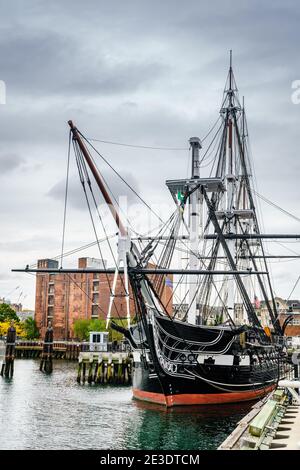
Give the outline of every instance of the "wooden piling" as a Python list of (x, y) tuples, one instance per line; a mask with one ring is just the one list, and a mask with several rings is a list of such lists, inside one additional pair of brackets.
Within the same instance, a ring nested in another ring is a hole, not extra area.
[(11, 324), (7, 332), (7, 336), (5, 352), (5, 358), (2, 365), (0, 374), (6, 378), (12, 378), (14, 373), (14, 366), (15, 350), (16, 334), (16, 330), (14, 326), (14, 322), (11, 322)]
[(77, 382), (85, 384), (86, 381), (90, 384), (106, 384), (127, 385), (131, 383), (131, 358), (127, 352), (119, 353), (111, 353), (84, 352), (79, 353), (77, 376)]
[(102, 354), (100, 353), (98, 357), (98, 368), (96, 382), (98, 384), (102, 382), (102, 371), (103, 367)]
[(80, 357), (78, 364), (77, 379), (77, 381), (80, 385), (81, 381), (82, 365), (82, 360)]
[(48, 374), (51, 374), (53, 370), (53, 329), (51, 323), (52, 322), (49, 322), (45, 335), (43, 346), (43, 348), (40, 365), (40, 371), (42, 371)]
[(93, 358), (90, 358), (89, 364), (88, 379), (88, 383), (91, 384), (93, 380)]
[(112, 379), (112, 354), (110, 353), (108, 358), (107, 365), (107, 383), (111, 383)]
[(82, 380), (83, 384), (85, 383), (86, 379), (86, 374), (85, 376), (86, 372), (86, 364), (87, 363), (83, 362), (82, 373)]
[(122, 360), (123, 359), (119, 358), (118, 365), (117, 382), (121, 384), (122, 382)]
[(95, 384), (97, 381), (97, 376), (99, 364), (97, 361), (95, 364), (95, 368), (93, 378), (92, 382), (93, 381)]

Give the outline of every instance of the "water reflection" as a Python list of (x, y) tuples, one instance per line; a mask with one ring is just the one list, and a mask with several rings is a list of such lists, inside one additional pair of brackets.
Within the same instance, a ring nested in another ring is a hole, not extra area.
[(201, 407), (178, 407), (170, 409), (160, 406), (132, 400), (130, 387), (108, 387), (84, 386), (76, 384), (76, 364), (59, 361), (54, 362), (54, 372), (50, 377), (39, 371), (39, 362), (34, 360), (17, 360), (15, 364), (15, 375), (13, 380), (0, 379), (0, 449), (175, 449), (215, 449), (232, 430), (238, 421), (250, 408), (250, 404)]
[(233, 429), (238, 421), (249, 411), (251, 404), (234, 404), (222, 406), (222, 405), (197, 406), (166, 408), (157, 405), (135, 401), (132, 403), (139, 411), (140, 418), (138, 426), (127, 434), (132, 437), (128, 440), (127, 447), (133, 449), (183, 449), (215, 449), (226, 437)]

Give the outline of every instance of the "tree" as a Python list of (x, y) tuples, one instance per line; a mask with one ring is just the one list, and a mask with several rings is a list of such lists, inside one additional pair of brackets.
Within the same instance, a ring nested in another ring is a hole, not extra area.
[(27, 339), (35, 339), (40, 337), (36, 322), (31, 316), (24, 321), (24, 326), (25, 334)]
[[(5, 322), (0, 322), (0, 337), (2, 337), (6, 335), (9, 327), (10, 327), (10, 321), (3, 321)], [(25, 337), (25, 335), (24, 328), (22, 323), (15, 323), (15, 325), (17, 337)]]
[[(109, 334), (109, 341), (121, 341), (123, 338), (123, 334), (116, 331), (116, 330), (112, 329), (110, 325), (109, 326), (107, 330), (106, 329), (106, 320), (102, 319), (92, 319), (94, 320), (90, 320), (88, 331), (107, 331)], [(123, 320), (114, 319), (114, 322), (123, 326)]]
[[(102, 319), (94, 319), (90, 320), (84, 319), (79, 319), (74, 322), (74, 333), (75, 337), (81, 341), (85, 340), (89, 340), (89, 332), (94, 331), (108, 331), (109, 335), (109, 341), (113, 341), (115, 340), (119, 341), (125, 338), (122, 334), (114, 330), (109, 326), (108, 330), (106, 330), (106, 320)], [(123, 326), (125, 320), (114, 320), (114, 322)]]
[(92, 331), (106, 331), (106, 320), (100, 319), (91, 319), (89, 323), (89, 329), (88, 327), (89, 332)]
[(223, 313), (219, 313), (221, 314), (216, 314), (215, 318), (214, 325), (215, 326), (219, 325), (223, 323)]
[(74, 322), (74, 331), (75, 337), (79, 339), (80, 341), (87, 340), (88, 338), (89, 329), (89, 325), (90, 321), (86, 319), (79, 319)]
[(19, 319), (16, 313), (9, 304), (5, 303), (1, 304), (0, 305), (0, 322), (9, 321), (13, 320), (18, 322), (19, 320)]

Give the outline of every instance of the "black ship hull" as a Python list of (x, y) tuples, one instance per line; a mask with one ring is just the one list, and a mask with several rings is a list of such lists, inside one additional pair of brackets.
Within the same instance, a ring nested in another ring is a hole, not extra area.
[[(274, 374), (274, 378), (268, 380), (258, 385), (253, 385), (250, 381), (250, 376), (247, 383), (244, 382), (242, 386), (238, 386), (230, 390), (228, 388), (234, 384), (222, 382), (224, 390), (227, 387), (227, 391), (220, 390), (218, 386), (210, 385), (207, 382), (199, 380), (191, 383), (177, 378), (169, 378), (164, 391), (160, 381), (156, 374), (152, 374), (142, 363), (136, 363), (134, 367), (133, 382), (133, 394), (134, 398), (145, 401), (164, 405), (169, 407), (187, 405), (198, 405), (232, 403), (258, 399), (266, 395), (276, 387), (277, 379), (277, 374)], [(218, 375), (218, 371), (209, 371), (210, 380), (216, 379)], [(225, 375), (230, 375), (231, 371), (230, 368)], [(166, 390), (169, 389), (169, 394)]]
[(258, 342), (259, 335), (253, 335), (253, 331), (234, 331), (225, 327), (216, 327), (194, 326), (178, 321), (174, 322), (167, 318), (153, 316), (148, 328), (148, 341), (134, 345), (133, 396), (137, 399), (160, 404), (169, 407), (179, 405), (197, 405), (231, 403), (258, 399), (269, 393), (275, 387), (278, 380), (282, 375), (280, 363), (281, 355), (280, 349), (271, 340), (264, 342)]

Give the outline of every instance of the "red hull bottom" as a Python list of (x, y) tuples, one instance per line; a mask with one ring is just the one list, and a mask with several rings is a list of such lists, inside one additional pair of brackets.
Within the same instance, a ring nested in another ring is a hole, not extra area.
[(262, 389), (244, 392), (240, 392), (209, 394), (182, 394), (165, 396), (164, 394), (144, 391), (137, 389), (133, 389), (133, 395), (136, 399), (154, 403), (163, 405), (168, 407), (186, 405), (197, 405), (218, 404), (231, 403), (254, 400), (263, 397), (274, 389), (276, 385), (266, 387)]

